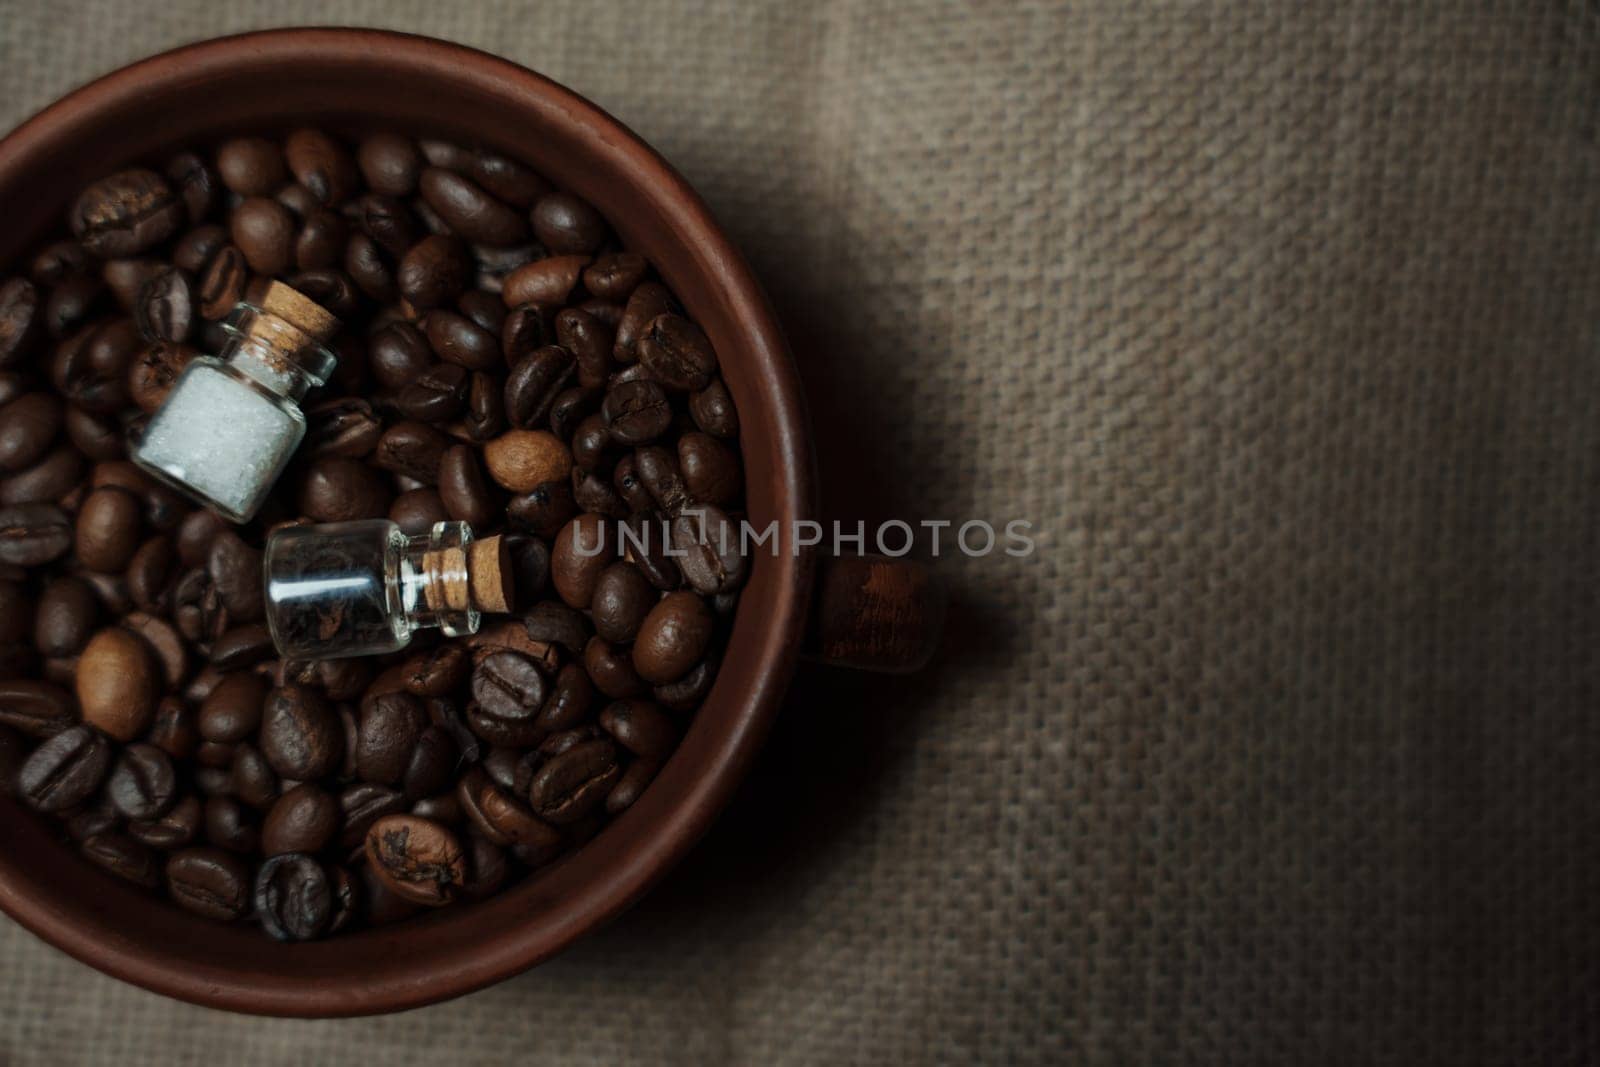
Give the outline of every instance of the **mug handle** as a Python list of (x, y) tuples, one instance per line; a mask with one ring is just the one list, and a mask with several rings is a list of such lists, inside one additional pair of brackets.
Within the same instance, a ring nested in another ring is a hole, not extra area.
[(819, 554), (818, 573), (802, 653), (813, 661), (883, 673), (909, 673), (925, 666), (938, 646), (946, 608), (946, 592), (929, 567), (919, 562), (873, 554), (847, 557)]

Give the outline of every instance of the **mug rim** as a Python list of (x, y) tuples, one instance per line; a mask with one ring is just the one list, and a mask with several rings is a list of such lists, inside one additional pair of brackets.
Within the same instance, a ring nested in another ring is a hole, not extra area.
[[(755, 627), (738, 673), (746, 681), (701, 773), (690, 777), (647, 835), (632, 834), (626, 854), (607, 859), (583, 891), (557, 901), (516, 929), (473, 943), (423, 971), (394, 959), (394, 971), (329, 988), (314, 981), (296, 983), (277, 973), (203, 972), (181, 965), (181, 955), (152, 955), (139, 941), (92, 928), (85, 907), (56, 899), (22, 871), (14, 848), (0, 848), (0, 908), (43, 940), (103, 972), (153, 991), (201, 1005), (256, 1014), (316, 1017), (373, 1014), (422, 1006), (485, 987), (540, 963), (628, 908), (688, 852), (714, 821), (745, 774), (775, 717), (797, 662), (813, 577), (813, 549), (758, 559), (773, 590), (766, 611), (739, 611), (740, 627)], [(615, 118), (579, 94), (527, 68), (470, 47), (411, 34), (352, 28), (288, 28), (237, 34), (179, 47), (122, 67), (66, 94), (0, 139), (0, 189), (82, 136), (98, 116), (158, 84), (170, 90), (202, 87), (209, 76), (246, 61), (255, 66), (342, 61), (351, 57), (424, 79), (442, 79), (592, 141), (593, 150), (636, 174), (654, 212), (692, 247), (697, 271), (724, 297), (741, 353), (770, 403), (762, 438), (768, 441), (770, 492), (775, 517), (785, 521), (815, 518), (815, 483), (809, 427), (797, 370), (764, 293), (745, 260), (688, 183), (661, 155)], [(392, 927), (390, 940), (398, 950), (405, 941), (404, 927)], [(42, 836), (31, 827), (16, 832), (29, 843)], [(718, 680), (728, 677), (731, 656)]]

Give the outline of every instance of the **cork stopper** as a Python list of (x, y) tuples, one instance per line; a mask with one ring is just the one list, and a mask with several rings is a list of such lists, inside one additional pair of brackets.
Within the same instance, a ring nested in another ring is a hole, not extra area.
[(277, 316), (307, 336), (315, 343), (322, 344), (330, 340), (339, 329), (339, 320), (315, 302), (287, 284), (274, 281), (268, 285), (261, 297), (259, 306), (265, 311)]
[(424, 601), (432, 611), (466, 612), (470, 607), (470, 601), (466, 551), (459, 547), (427, 550), (423, 556), (423, 569), (429, 580), (424, 584)]
[(471, 599), (478, 610), (485, 613), (505, 613), (510, 611), (513, 599), (512, 584), (513, 573), (509, 555), (509, 547), (501, 536), (496, 536), (474, 541), (468, 547), (467, 568)]

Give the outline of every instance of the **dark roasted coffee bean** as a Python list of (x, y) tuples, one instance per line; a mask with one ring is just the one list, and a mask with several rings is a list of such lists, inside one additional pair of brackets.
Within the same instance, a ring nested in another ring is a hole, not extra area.
[(535, 604), (524, 618), (524, 625), (530, 638), (537, 641), (558, 645), (570, 656), (575, 658), (581, 655), (591, 635), (590, 627), (584, 614), (556, 601), (546, 600)]
[(616, 701), (602, 711), (599, 718), (600, 726), (619, 743), (637, 756), (653, 760), (664, 760), (677, 745), (678, 731), (671, 721), (654, 703), (644, 700)]
[(349, 234), (348, 226), (343, 217), (331, 210), (321, 209), (305, 217), (295, 241), (294, 254), (295, 265), (301, 272), (333, 270), (342, 266)]
[(373, 457), (378, 466), (428, 485), (437, 484), (439, 467), (445, 452), (452, 444), (445, 436), (426, 424), (414, 421), (395, 423), (381, 436)]
[(541, 729), (552, 734), (571, 730), (588, 719), (594, 702), (595, 690), (591, 678), (579, 663), (568, 663), (557, 675), (552, 694), (541, 710), (538, 722)]
[(364, 294), (374, 301), (386, 302), (394, 299), (398, 294), (394, 273), (387, 254), (375, 240), (363, 233), (357, 233), (352, 236), (346, 246), (344, 260), (344, 270)]
[(252, 270), (259, 274), (275, 275), (287, 272), (293, 265), (295, 243), (298, 225), (294, 214), (279, 201), (262, 197), (246, 198), (234, 209), (229, 219), (230, 235), (233, 245), (239, 249)]
[(468, 436), (475, 442), (482, 443), (502, 433), (505, 428), (504, 408), (502, 400), (503, 387), (495, 376), (482, 372), (472, 372), (463, 422)]
[(278, 190), (273, 198), (286, 207), (300, 219), (306, 218), (320, 210), (323, 210), (323, 205), (312, 191), (299, 182), (290, 182)]
[(166, 181), (153, 171), (136, 168), (120, 172), (93, 184), (83, 191), (72, 206), (69, 222), (74, 235), (88, 252), (103, 259), (132, 256), (161, 243), (175, 233), (185, 219), (185, 208)]
[(632, 515), (653, 511), (655, 507), (655, 500), (638, 475), (635, 456), (629, 455), (621, 458), (612, 472), (612, 485)]
[(495, 337), (468, 318), (456, 312), (443, 309), (436, 309), (428, 313), (424, 324), (426, 336), (434, 353), (444, 361), (458, 364), (470, 370), (488, 370), (498, 366), (501, 361), (500, 345)]
[(241, 137), (224, 142), (217, 151), (216, 163), (220, 180), (231, 191), (242, 196), (267, 196), (273, 193), (288, 180), (288, 172), (282, 152), (276, 143), (260, 137)]
[(398, 259), (415, 243), (419, 235), (415, 217), (403, 201), (396, 198), (370, 193), (347, 205), (345, 210), (359, 230), (377, 244), (390, 259)]
[(437, 490), (431, 486), (403, 493), (396, 497), (389, 510), (389, 518), (399, 526), (401, 530), (409, 536), (415, 536), (429, 532), (436, 523), (449, 520), (449, 516)]
[(50, 657), (68, 657), (80, 652), (94, 631), (99, 612), (99, 602), (92, 589), (78, 577), (62, 576), (46, 585), (38, 600), (33, 630), (35, 644), (42, 655)]
[(497, 338), (501, 335), (508, 313), (507, 309), (497, 295), (478, 290), (467, 290), (456, 301), (456, 308), (481, 328)]
[(150, 820), (138, 820), (129, 823), (128, 832), (131, 836), (149, 846), (166, 851), (170, 851), (188, 846), (195, 840), (199, 833), (203, 817), (203, 803), (197, 795), (189, 794), (178, 800), (162, 815)]
[(415, 143), (408, 138), (393, 134), (381, 133), (368, 136), (360, 143), (357, 154), (357, 162), (368, 186), (378, 193), (391, 196), (406, 197), (415, 193), (424, 161)]
[(264, 617), (264, 596), (262, 586), (262, 551), (246, 543), (232, 531), (222, 531), (211, 542), (206, 570), (227, 609), (230, 620), (235, 623), (254, 621)]
[(529, 790), (530, 802), (535, 814), (557, 825), (569, 825), (589, 814), (602, 804), (621, 773), (615, 746), (610, 740), (597, 740), (579, 744), (548, 760), (535, 775)]
[(513, 575), (514, 593), (513, 608), (535, 603), (544, 593), (549, 579), (549, 548), (538, 538), (513, 532), (504, 535), (508, 548)]
[(168, 269), (160, 260), (142, 258), (108, 260), (101, 268), (101, 277), (123, 311), (137, 316), (140, 293), (145, 283)]
[(609, 237), (608, 228), (599, 213), (588, 203), (569, 193), (554, 192), (541, 197), (534, 206), (531, 215), (534, 232), (539, 241), (554, 254), (587, 254), (596, 251)]
[(8, 579), (0, 581), (0, 645), (14, 645), (28, 640), (35, 627), (30, 624), (34, 609), (20, 581)]
[(629, 764), (607, 795), (604, 804), (605, 812), (615, 815), (632, 806), (659, 771), (661, 765), (658, 761), (640, 758)]
[(193, 769), (192, 775), (195, 785), (199, 791), (209, 799), (213, 797), (227, 796), (231, 793), (232, 785), (231, 775), (227, 767), (213, 767), (201, 765)]
[(414, 655), (406, 663), (404, 669), (404, 684), (407, 692), (421, 698), (443, 697), (459, 689), (467, 682), (471, 669), (470, 655), (462, 644), (448, 643)]
[[(35, 285), (48, 287), (59, 283), (69, 277), (83, 273), (90, 267), (90, 257), (80, 244), (72, 240), (59, 240), (46, 245), (38, 253), (30, 264), (29, 273)], [(0, 290), (4, 289), (5, 285), (0, 285)]]
[(654, 440), (666, 432), (672, 423), (672, 411), (666, 395), (659, 385), (647, 380), (637, 380), (618, 386), (607, 393), (601, 410), (612, 439), (631, 446), (642, 445)]
[(472, 268), (466, 248), (457, 238), (431, 234), (408, 249), (399, 262), (397, 278), (401, 296), (414, 307), (421, 309), (437, 308), (451, 303), (462, 294), (471, 276)]
[(622, 318), (617, 327), (613, 355), (618, 362), (626, 364), (635, 362), (638, 358), (637, 345), (648, 332), (651, 324), (659, 315), (677, 310), (676, 302), (666, 287), (654, 282), (644, 282), (636, 287), (628, 299)]
[(290, 276), (288, 280), (290, 285), (340, 319), (349, 320), (358, 313), (362, 305), (361, 292), (350, 277), (338, 269), (326, 268), (301, 271)]
[(34, 392), (16, 397), (0, 408), (0, 469), (15, 472), (32, 466), (46, 455), (54, 443), (63, 425), (64, 409), (59, 397), (46, 393)]
[(251, 881), (249, 866), (239, 858), (219, 849), (202, 847), (186, 849), (173, 854), (167, 863), (165, 872), (168, 889), (174, 901), (189, 910), (209, 918), (225, 921), (240, 919), (249, 911), (251, 904)]
[(445, 362), (434, 366), (415, 379), (401, 391), (396, 401), (397, 409), (407, 418), (428, 422), (447, 422), (460, 414), (466, 402), (470, 381), (469, 372), (461, 365)]
[(450, 831), (436, 823), (410, 815), (391, 815), (376, 821), (366, 835), (366, 854), (368, 863), (380, 880), (396, 893), (411, 901), (432, 906), (447, 904), (457, 897), (465, 880), (464, 856), (459, 841)]
[(298, 506), (302, 514), (318, 522), (341, 522), (383, 517), (388, 513), (391, 497), (388, 481), (377, 469), (360, 460), (325, 456), (315, 460), (306, 468), (298, 497)]
[(51, 290), (44, 311), (44, 325), (52, 337), (61, 338), (73, 334), (106, 308), (111, 290), (99, 276), (90, 274), (70, 277)]
[(721, 509), (708, 505), (698, 505), (677, 516), (672, 523), (672, 542), (679, 566), (687, 583), (702, 595), (710, 596), (731, 591), (743, 582), (748, 563), (742, 553), (740, 529)]
[(556, 335), (560, 345), (576, 358), (579, 385), (586, 388), (603, 388), (612, 370), (613, 331), (586, 312), (576, 308), (567, 308), (558, 313), (555, 320)]
[(510, 864), (504, 849), (479, 835), (469, 835), (463, 842), (465, 850), (466, 876), (461, 892), (464, 897), (474, 900), (481, 900), (497, 892), (510, 877)]
[(187, 567), (203, 566), (208, 558), (212, 540), (229, 525), (225, 521), (209, 510), (201, 509), (192, 512), (184, 518), (178, 530), (176, 544), (180, 562)]
[(398, 790), (368, 782), (348, 787), (338, 798), (341, 814), (340, 846), (344, 848), (353, 848), (360, 845), (368, 830), (377, 819), (406, 811), (406, 800)]
[(220, 196), (220, 180), (203, 158), (192, 152), (183, 152), (173, 157), (166, 165), (165, 174), (184, 203), (188, 224), (197, 225), (211, 213)]
[(75, 408), (67, 408), (65, 416), (66, 435), (78, 451), (92, 460), (101, 461), (120, 458), (124, 450), (123, 436), (118, 427), (111, 419)]
[(531, 491), (513, 498), (507, 508), (508, 515), (515, 522), (543, 538), (554, 538), (577, 512), (570, 483), (565, 479), (555, 482), (548, 482), (536, 487)]
[(586, 513), (575, 518), (562, 529), (555, 542), (551, 560), (551, 577), (556, 591), (567, 604), (574, 608), (587, 609), (590, 605), (598, 575), (615, 558), (617, 549), (615, 533), (610, 522), (598, 514)]
[(638, 449), (634, 455), (635, 471), (647, 490), (667, 516), (677, 516), (690, 502), (687, 489), (683, 481), (675, 456), (664, 448), (652, 445)]
[(286, 792), (273, 804), (264, 821), (261, 834), (261, 850), (268, 856), (294, 852), (318, 853), (332, 842), (340, 827), (342, 813), (337, 799), (315, 785), (307, 783), (295, 787)]
[(568, 301), (588, 260), (587, 256), (567, 255), (536, 260), (519, 267), (505, 276), (501, 295), (508, 307), (534, 305), (553, 310)]
[(344, 754), (344, 736), (338, 717), (323, 695), (305, 686), (286, 686), (269, 692), (264, 709), (259, 744), (273, 770), (284, 777), (298, 781), (315, 780), (331, 773), (339, 764)]
[(593, 318), (614, 335), (625, 309), (622, 304), (598, 298), (591, 298), (575, 306)]
[(93, 836), (114, 832), (120, 827), (122, 820), (116, 811), (104, 800), (96, 800), (61, 814), (67, 834), (75, 841), (82, 842)]
[(322, 401), (307, 408), (308, 429), (303, 450), (311, 457), (336, 457), (358, 459), (371, 454), (383, 431), (381, 420), (376, 417), (367, 401), (351, 397)]
[(435, 362), (426, 337), (410, 323), (392, 323), (373, 335), (370, 347), (370, 357), (373, 373), (379, 384), (387, 389), (398, 390), (403, 388), (430, 368)]
[(226, 318), (243, 298), (249, 278), (249, 268), (244, 255), (237, 247), (229, 243), (213, 255), (200, 277), (198, 292), (201, 314), (204, 319), (218, 321)]
[(178, 698), (169, 697), (162, 700), (158, 707), (147, 735), (149, 742), (159, 747), (174, 759), (185, 760), (192, 756), (199, 742), (195, 712)]
[(430, 725), (423, 730), (411, 752), (400, 782), (401, 788), (408, 801), (414, 801), (448, 787), (452, 781), (460, 759), (459, 749), (448, 732), (440, 727)]
[[(465, 816), (458, 797), (453, 791), (422, 798), (412, 805), (409, 813), (451, 827), (458, 827), (464, 822)], [(471, 835), (475, 840), (477, 835)]]
[(66, 514), (59, 508), (48, 504), (30, 503), (0, 508), (0, 564), (31, 567), (50, 562), (64, 555), (72, 546), (74, 538), (73, 528)]
[(244, 803), (259, 810), (271, 807), (280, 793), (280, 785), (276, 776), (259, 750), (250, 744), (239, 744), (235, 748), (230, 767), (234, 795)]
[(714, 617), (702, 598), (690, 591), (679, 591), (667, 595), (650, 610), (639, 629), (633, 651), (633, 664), (641, 678), (654, 685), (666, 684), (684, 676), (701, 660), (709, 644), (714, 628)]
[[(174, 245), (171, 257), (174, 266), (198, 278), (202, 275), (214, 256), (228, 243), (227, 230), (219, 224), (209, 223), (188, 231)], [(198, 287), (194, 299), (199, 300)]]
[(497, 198), (514, 207), (527, 208), (550, 190), (550, 186), (540, 175), (521, 163), (488, 151), (479, 151), (473, 155), (465, 171), (482, 187)]
[(648, 264), (644, 257), (632, 252), (622, 252), (601, 256), (583, 272), (584, 287), (597, 297), (611, 301), (625, 302), (633, 291), (643, 280), (648, 270)]
[(514, 368), (524, 359), (535, 351), (553, 343), (555, 339), (554, 329), (546, 309), (533, 305), (523, 305), (510, 310), (505, 319), (501, 330), (502, 352), (506, 365)]
[(72, 447), (64, 445), (53, 450), (35, 465), (0, 481), (0, 505), (6, 506), (44, 503), (63, 499), (77, 487), (83, 475), (83, 457)]
[(288, 167), (298, 182), (309, 190), (322, 204), (334, 204), (344, 200), (356, 190), (359, 178), (354, 160), (342, 145), (318, 130), (299, 129), (290, 133), (285, 140), (284, 153)]
[(583, 660), (585, 670), (597, 689), (604, 695), (613, 699), (623, 699), (643, 695), (647, 687), (636, 671), (629, 654), (597, 636), (590, 640), (585, 649)]
[(667, 312), (652, 320), (643, 336), (638, 339), (637, 350), (639, 361), (654, 379), (669, 388), (685, 391), (701, 390), (709, 384), (717, 368), (716, 356), (708, 339), (702, 330), (689, 320)]
[(210, 661), (213, 667), (224, 672), (236, 672), (270, 659), (274, 653), (274, 645), (270, 633), (265, 625), (257, 623), (236, 627), (223, 634), (213, 645), (210, 652)]
[(148, 889), (155, 889), (161, 884), (162, 876), (161, 864), (153, 850), (127, 833), (110, 832), (91, 836), (84, 841), (80, 849), (83, 855), (98, 866), (118, 877)]
[(597, 578), (591, 603), (591, 611), (596, 631), (609, 642), (626, 643), (633, 640), (645, 618), (657, 601), (657, 591), (636, 566), (626, 562), (617, 562), (608, 566)]
[(502, 651), (488, 656), (477, 666), (472, 679), (472, 693), (475, 703), (468, 713), (468, 721), (474, 732), (490, 743), (509, 745), (529, 744), (538, 734), (535, 720), (548, 691), (548, 685), (543, 674), (532, 659), (514, 652)]
[(148, 346), (137, 355), (130, 367), (127, 388), (130, 399), (143, 410), (152, 413), (160, 408), (180, 375), (198, 353), (195, 349), (183, 344), (164, 342), (157, 342)]
[(617, 442), (613, 439), (603, 415), (590, 415), (580, 422), (574, 433), (571, 445), (574, 468), (586, 474), (608, 475), (620, 453)]
[[(225, 787), (208, 796), (203, 809), (203, 824), (206, 841), (230, 852), (249, 855), (259, 849), (259, 832), (248, 809), (237, 799), (231, 795), (234, 785), (231, 769), (210, 769), (220, 775)], [(197, 773), (196, 781), (204, 791), (205, 787)]]
[(539, 348), (518, 362), (505, 382), (505, 406), (507, 418), (512, 428), (533, 429), (545, 422), (555, 399), (566, 387), (573, 375), (575, 366), (571, 355), (563, 348), (553, 345)]
[(457, 797), (468, 820), (484, 838), (499, 846), (522, 845), (543, 848), (553, 848), (561, 842), (561, 833), (534, 814), (524, 801), (513, 796), (492, 780), (482, 768), (473, 767), (458, 782)]
[(11, 278), (0, 283), (0, 367), (16, 366), (30, 357), (46, 335), (44, 300), (34, 284), (23, 278)]
[(7, 726), (35, 738), (48, 738), (60, 733), (76, 722), (76, 713), (71, 695), (64, 689), (50, 682), (19, 678), (0, 680), (0, 725)]
[(76, 525), (75, 550), (79, 562), (88, 569), (108, 573), (119, 572), (125, 569), (139, 545), (141, 510), (139, 501), (129, 492), (119, 487), (105, 486), (90, 493), (79, 512)]
[(735, 501), (742, 490), (742, 478), (737, 457), (729, 447), (708, 433), (687, 433), (679, 438), (677, 446), (679, 464), (685, 487), (690, 497), (699, 503), (723, 506)]
[(266, 934), (278, 941), (307, 941), (322, 936), (331, 925), (334, 909), (333, 890), (326, 871), (316, 859), (304, 853), (293, 852), (273, 856), (263, 864), (257, 874), (253, 896), (256, 916)]
[(560, 393), (552, 403), (550, 411), (550, 424), (553, 434), (564, 440), (570, 439), (583, 420), (598, 413), (604, 395), (598, 390), (571, 388)]
[(116, 757), (107, 782), (107, 796), (114, 808), (123, 816), (131, 820), (153, 820), (164, 814), (177, 800), (177, 780), (173, 765), (167, 753), (154, 745), (141, 743), (128, 746)]
[[(209, 741), (202, 741), (196, 749), (196, 762), (204, 767), (227, 769), (231, 772), (235, 745)], [(231, 795), (233, 791), (231, 778), (226, 792)]]
[(52, 382), (69, 401), (98, 414), (118, 412), (128, 401), (126, 384), (130, 366), (144, 345), (131, 318), (119, 317), (86, 326), (58, 347), (51, 365)]
[(518, 244), (526, 238), (528, 229), (521, 215), (489, 194), (471, 180), (453, 172), (436, 167), (428, 167), (421, 173), (419, 184), (420, 192), (425, 201), (449, 226), (457, 235), (470, 242), (501, 248)]
[(135, 321), (146, 340), (179, 343), (186, 341), (196, 321), (194, 286), (187, 274), (177, 268), (166, 268), (153, 275), (141, 286), (134, 308)]
[(112, 746), (102, 734), (88, 726), (80, 725), (62, 731), (44, 741), (23, 764), (18, 774), (18, 793), (24, 801), (39, 812), (58, 812), (82, 802), (94, 794), (106, 777), (111, 761)]
[(394, 786), (400, 782), (423, 730), (428, 727), (428, 717), (421, 703), (408, 693), (392, 693), (381, 696), (362, 708), (355, 756), (357, 772), (365, 781)]
[(235, 672), (223, 677), (200, 704), (197, 725), (200, 736), (210, 742), (232, 744), (252, 738), (261, 727), (263, 708), (269, 689), (268, 681), (250, 672)]

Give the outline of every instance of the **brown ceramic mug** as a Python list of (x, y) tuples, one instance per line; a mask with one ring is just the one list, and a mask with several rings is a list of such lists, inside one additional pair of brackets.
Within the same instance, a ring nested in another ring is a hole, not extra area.
[[(394, 1011), (458, 995), (527, 969), (618, 914), (649, 888), (705, 831), (749, 766), (778, 709), (803, 644), (816, 658), (878, 669), (912, 669), (927, 659), (939, 625), (939, 600), (923, 569), (897, 560), (822, 560), (806, 549), (798, 555), (757, 554), (716, 685), (676, 753), (639, 801), (575, 854), (485, 902), (310, 944), (274, 944), (253, 927), (217, 925), (117, 882), (58, 842), (44, 823), (0, 800), (0, 907), (34, 932), (85, 963), (150, 989), (213, 1007), (282, 1015), (333, 1016)], [(713, 341), (740, 414), (749, 514), (757, 526), (815, 518), (810, 431), (796, 371), (771, 311), (748, 267), (683, 178), (631, 132), (583, 98), (529, 71), (479, 52), (431, 40), (372, 31), (290, 29), (198, 44), (130, 66), (74, 92), (0, 141), (0, 202), (8, 206), (8, 225), (0, 231), (0, 274), (5, 274), (59, 220), (75, 190), (123, 165), (239, 131), (313, 124), (349, 132), (386, 128), (480, 143), (527, 162), (599, 207), (627, 246), (646, 255)]]

